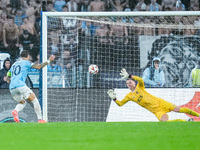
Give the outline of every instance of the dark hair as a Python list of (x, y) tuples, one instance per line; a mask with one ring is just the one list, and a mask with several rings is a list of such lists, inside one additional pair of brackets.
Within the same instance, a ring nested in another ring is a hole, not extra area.
[(30, 53), (26, 50), (24, 50), (22, 51), (20, 56), (23, 57), (27, 58), (29, 54)]
[(62, 8), (67, 8), (68, 10), (68, 6), (66, 5), (65, 5), (61, 8), (64, 9)]
[(14, 20), (14, 17), (10, 16), (9, 14), (7, 17), (7, 19), (11, 19)]
[(129, 80), (131, 80), (137, 83), (137, 81), (132, 78), (127, 78), (126, 81)]

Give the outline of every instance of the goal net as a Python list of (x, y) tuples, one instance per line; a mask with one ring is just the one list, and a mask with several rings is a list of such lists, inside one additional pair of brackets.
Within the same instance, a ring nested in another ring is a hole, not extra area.
[[(126, 86), (126, 82), (120, 78), (119, 74), (122, 68), (126, 69), (128, 73), (142, 77), (146, 68), (152, 66), (152, 60), (157, 56), (160, 60), (160, 71), (164, 72), (164, 82), (162, 87), (146, 85), (147, 91), (159, 97), (178, 105), (176, 106), (188, 107), (196, 111), (200, 112), (200, 107), (196, 107), (200, 102), (199, 97), (198, 88), (192, 88), (189, 80), (191, 71), (196, 65), (200, 52), (199, 48), (200, 36), (200, 21), (199, 12), (91, 12), (42, 12), (42, 42), (41, 57), (43, 62), (52, 54), (56, 55), (56, 60), (47, 67), (43, 69), (40, 91), (42, 97), (44, 118), (50, 122), (64, 121), (68, 122), (73, 121), (81, 122), (82, 121), (157, 121), (154, 115), (132, 102), (129, 102), (120, 108), (107, 96), (107, 89), (115, 89), (119, 100), (123, 99), (129, 91)], [(98, 74), (93, 75), (88, 72), (88, 68), (90, 64), (96, 64), (99, 68)], [(178, 114), (171, 113), (169, 118), (189, 118), (184, 114)]]

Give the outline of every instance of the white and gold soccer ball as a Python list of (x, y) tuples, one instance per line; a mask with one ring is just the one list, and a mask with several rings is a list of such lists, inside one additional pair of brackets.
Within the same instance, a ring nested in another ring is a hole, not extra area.
[(97, 74), (99, 70), (98, 66), (94, 64), (91, 64), (88, 69), (89, 73), (92, 74)]

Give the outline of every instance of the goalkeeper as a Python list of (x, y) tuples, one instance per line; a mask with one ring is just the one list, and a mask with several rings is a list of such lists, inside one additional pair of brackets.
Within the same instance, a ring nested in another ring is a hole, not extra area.
[[(132, 101), (136, 103), (145, 108), (151, 112), (157, 117), (159, 121), (172, 121), (170, 122), (177, 121), (193, 121), (193, 119), (191, 118), (187, 120), (181, 119), (169, 120), (167, 113), (172, 111), (182, 113), (187, 113), (187, 114), (200, 117), (200, 114), (190, 109), (186, 108), (179, 107), (169, 102), (165, 101), (165, 100), (152, 95), (145, 90), (143, 79), (137, 76), (129, 75), (125, 69), (122, 69), (120, 74), (122, 77), (122, 79), (127, 79), (126, 82), (127, 86), (131, 91), (132, 92), (128, 93), (122, 101), (117, 100), (116, 95), (113, 90), (108, 90), (108, 94), (115, 102), (118, 106), (122, 106), (129, 101)], [(136, 81), (138, 81), (138, 84), (136, 84)]]

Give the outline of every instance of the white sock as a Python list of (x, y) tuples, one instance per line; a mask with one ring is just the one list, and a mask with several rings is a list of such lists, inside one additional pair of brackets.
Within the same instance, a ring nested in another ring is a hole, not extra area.
[(15, 109), (13, 109), (17, 111), (17, 112), (21, 111), (26, 105), (27, 104), (26, 100), (24, 104), (22, 104), (20, 103), (16, 105)]
[(42, 119), (41, 107), (37, 98), (36, 98), (32, 101), (34, 108), (35, 112), (39, 121), (40, 120)]

